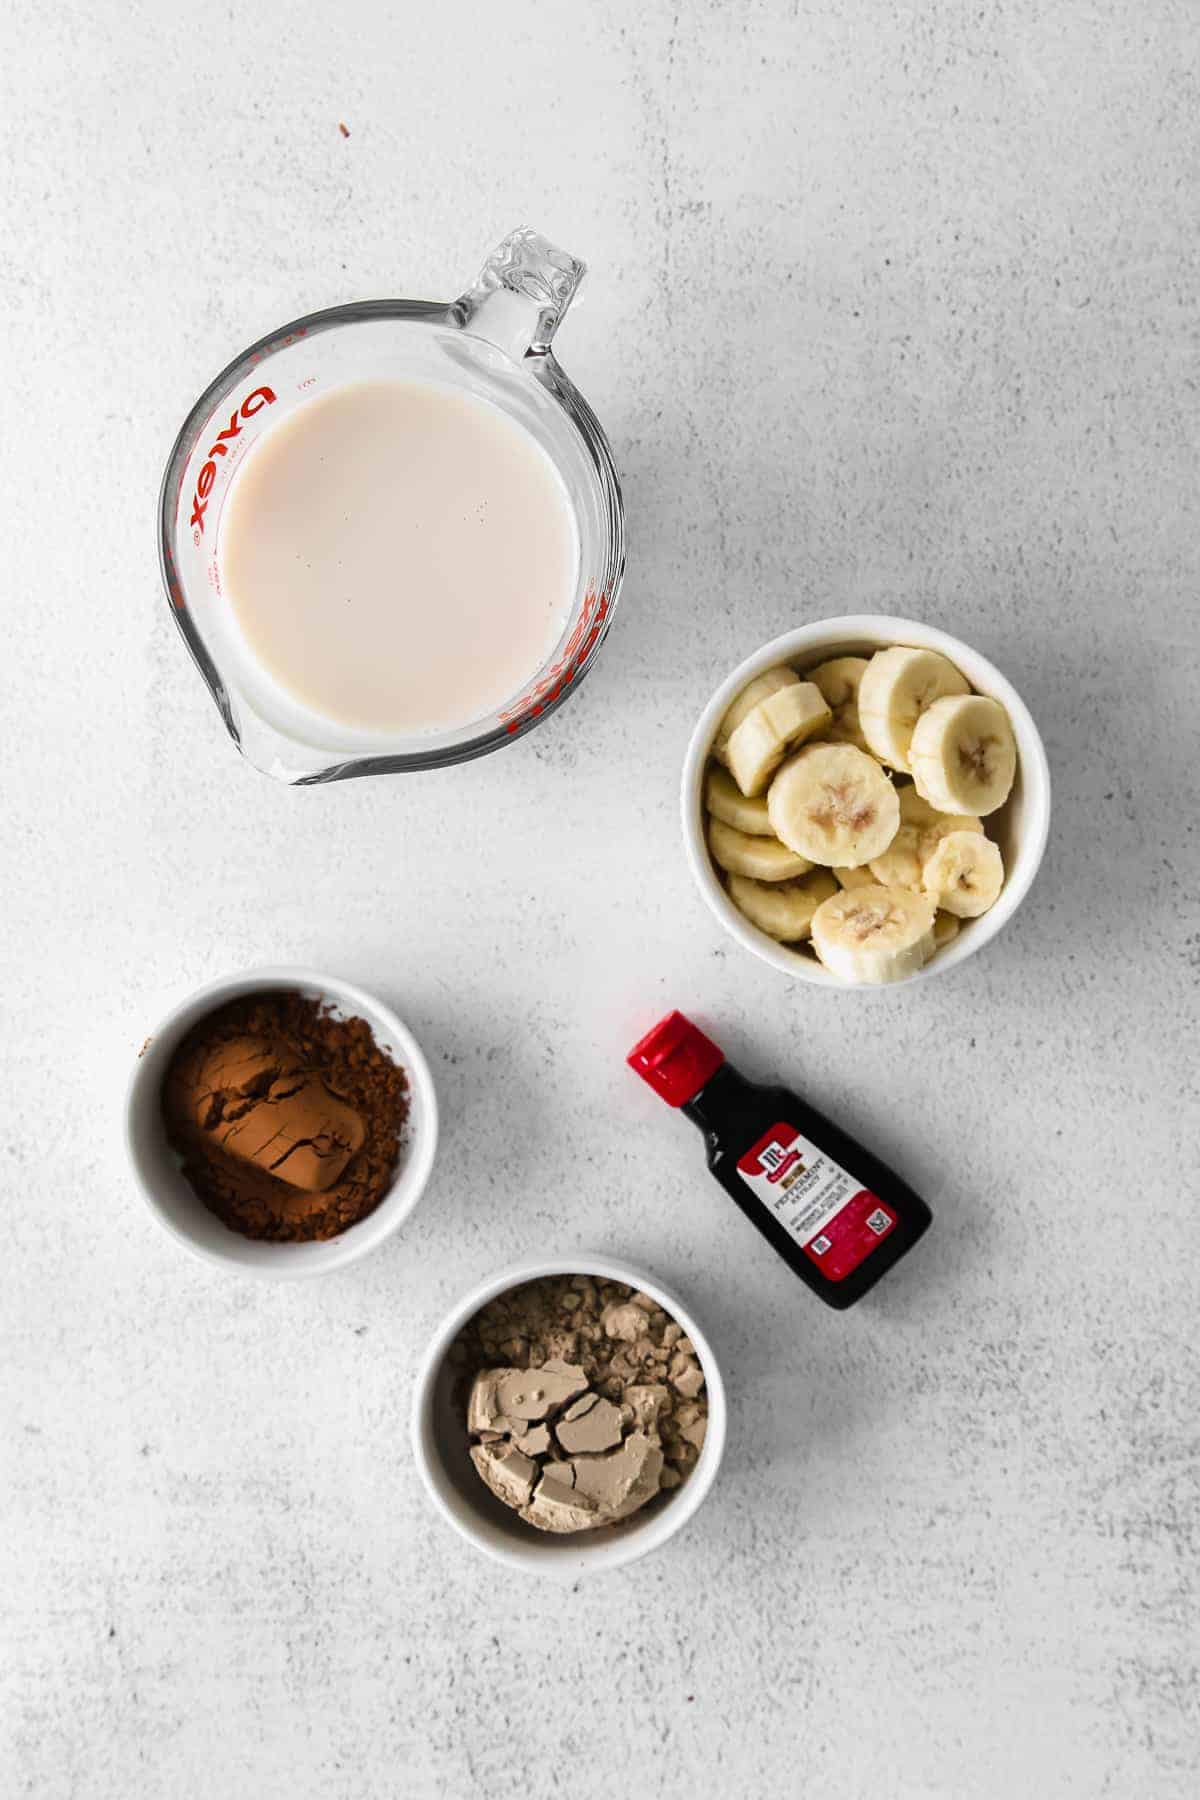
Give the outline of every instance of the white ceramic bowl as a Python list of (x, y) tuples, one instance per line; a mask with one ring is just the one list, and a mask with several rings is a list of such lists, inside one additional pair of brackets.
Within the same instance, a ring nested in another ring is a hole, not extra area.
[[(573, 1580), (582, 1574), (627, 1564), (661, 1546), (691, 1519), (711, 1489), (723, 1455), (727, 1422), (724, 1386), (711, 1345), (681, 1301), (643, 1271), (604, 1256), (583, 1253), (531, 1261), (502, 1270), (465, 1296), (443, 1320), (424, 1356), (416, 1380), (412, 1419), (412, 1450), (426, 1487), (437, 1510), (472, 1546), (513, 1569)], [(706, 1380), (708, 1427), (701, 1455), (684, 1484), (625, 1521), (590, 1533), (559, 1535), (540, 1532), (521, 1520), (486, 1488), (471, 1463), (465, 1420), (451, 1402), (455, 1375), (447, 1353), (458, 1332), (489, 1300), (530, 1280), (561, 1274), (588, 1274), (600, 1279), (622, 1282), (651, 1296), (679, 1324), (695, 1346)]]
[(809, 669), (833, 657), (855, 654), (867, 657), (891, 644), (937, 650), (958, 667), (976, 691), (1003, 704), (1011, 720), (1018, 751), (1018, 770), (1013, 792), (1003, 808), (987, 820), (988, 835), (996, 838), (1004, 858), (1007, 880), (993, 908), (975, 920), (964, 920), (959, 934), (907, 982), (921, 981), (954, 969), (995, 937), (1018, 909), (1033, 883), (1046, 846), (1050, 814), (1050, 773), (1041, 736), (1024, 702), (1006, 678), (980, 654), (946, 632), (910, 619), (871, 615), (851, 615), (812, 623), (777, 637), (743, 661), (717, 688), (700, 716), (685, 756), (681, 793), (683, 834), (688, 863), (701, 894), (726, 931), (744, 948), (790, 977), (841, 991), (865, 991), (837, 978), (811, 957), (762, 934), (732, 903), (713, 866), (706, 842), (703, 783), (710, 747), (721, 719), (733, 699), (755, 676), (781, 663)]
[[(420, 1198), (434, 1163), (438, 1131), (437, 1098), (426, 1059), (413, 1036), (393, 1012), (368, 993), (352, 985), (305, 967), (266, 967), (208, 983), (169, 1013), (148, 1039), (130, 1078), (126, 1101), (126, 1141), (133, 1172), (152, 1214), (175, 1240), (197, 1256), (237, 1272), (274, 1279), (295, 1279), (319, 1275), (350, 1264), (373, 1250), (405, 1220)], [(161, 1113), (160, 1090), (170, 1059), (183, 1037), (203, 1016), (240, 997), (270, 990), (293, 990), (328, 1004), (340, 1016), (365, 1018), (378, 1042), (404, 1070), (408, 1078), (410, 1108), (393, 1185), (372, 1213), (333, 1239), (308, 1243), (273, 1243), (249, 1239), (227, 1227), (203, 1205), (181, 1173), (180, 1158), (167, 1142)]]

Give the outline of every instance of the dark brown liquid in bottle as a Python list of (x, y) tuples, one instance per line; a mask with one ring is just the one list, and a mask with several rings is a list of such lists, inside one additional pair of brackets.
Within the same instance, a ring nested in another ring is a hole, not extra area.
[(801, 1279), (830, 1306), (841, 1311), (853, 1304), (912, 1246), (932, 1222), (925, 1202), (880, 1160), (795, 1093), (780, 1086), (751, 1083), (727, 1063), (719, 1046), (677, 1010), (660, 1020), (627, 1055), (629, 1066), (669, 1105), (681, 1109), (705, 1134), (709, 1168), (728, 1194)]
[(789, 1089), (749, 1082), (726, 1062), (681, 1109), (705, 1134), (709, 1168), (728, 1194), (801, 1279), (830, 1306), (841, 1311), (855, 1303), (911, 1248), (933, 1219), (925, 1202), (878, 1158)]

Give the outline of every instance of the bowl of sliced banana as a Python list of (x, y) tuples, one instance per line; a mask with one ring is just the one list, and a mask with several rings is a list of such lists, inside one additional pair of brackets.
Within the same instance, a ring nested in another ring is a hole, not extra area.
[(864, 615), (823, 620), (782, 635), (748, 658), (719, 686), (699, 719), (685, 759), (681, 798), (685, 848), (699, 890), (722, 925), (742, 946), (789, 976), (832, 987), (894, 985), (945, 972), (983, 947), (1015, 913), (1033, 883), (1045, 849), (1050, 817), (1050, 772), (1039, 729), (1011, 683), (981, 655), (944, 631), (904, 618)]

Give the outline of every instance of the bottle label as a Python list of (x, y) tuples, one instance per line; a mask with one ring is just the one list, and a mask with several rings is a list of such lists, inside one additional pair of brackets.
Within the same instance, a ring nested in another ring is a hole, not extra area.
[(787, 1123), (779, 1123), (766, 1132), (736, 1164), (743, 1181), (831, 1283), (848, 1277), (897, 1226), (898, 1213)]

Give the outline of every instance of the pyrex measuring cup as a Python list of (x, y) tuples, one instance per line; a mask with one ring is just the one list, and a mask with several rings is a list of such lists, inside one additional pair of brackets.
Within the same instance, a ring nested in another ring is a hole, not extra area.
[[(552, 338), (584, 274), (584, 265), (524, 228), (504, 239), (465, 294), (449, 303), (386, 299), (337, 307), (301, 318), (256, 343), (227, 366), (192, 408), (171, 451), (160, 495), (160, 559), (172, 614), (234, 740), (251, 763), (284, 782), (309, 783), (366, 774), (430, 768), (486, 754), (531, 729), (566, 700), (592, 664), (612, 620), (625, 560), (621, 493), (607, 440), (589, 406), (566, 376), (551, 351)], [(576, 593), (563, 631), (548, 661), (500, 711), (453, 729), (406, 735), (360, 730), (316, 714), (277, 683), (254, 657), (221, 590), (218, 552), (223, 507), (235, 471), (264, 432), (313, 397), (349, 382), (382, 378), (412, 379), (456, 386), (501, 408), (536, 440), (558, 469), (575, 516), (580, 550)]]

